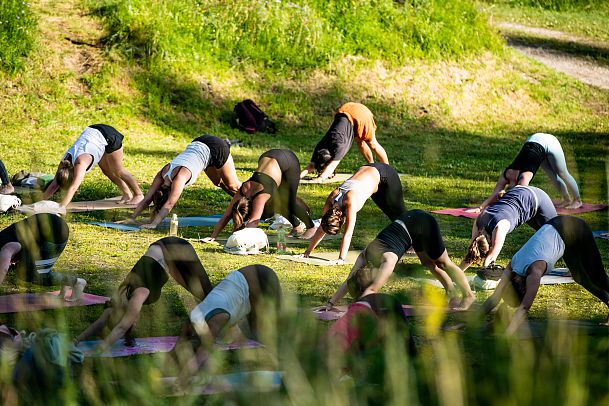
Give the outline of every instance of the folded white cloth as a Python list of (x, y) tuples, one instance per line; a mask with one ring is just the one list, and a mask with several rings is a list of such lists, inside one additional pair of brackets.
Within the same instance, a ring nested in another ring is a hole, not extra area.
[(0, 194), (0, 212), (5, 212), (11, 209), (15, 209), (21, 206), (21, 201), (18, 197), (11, 195), (6, 195)]
[(36, 214), (43, 213), (47, 213), (61, 215), (66, 215), (66, 209), (58, 203), (53, 201), (43, 200), (33, 204), (20, 206), (17, 210), (25, 214), (31, 215)]

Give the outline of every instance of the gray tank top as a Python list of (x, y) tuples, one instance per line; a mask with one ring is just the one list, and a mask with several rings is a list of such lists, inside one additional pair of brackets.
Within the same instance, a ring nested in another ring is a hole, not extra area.
[(545, 261), (547, 265), (546, 273), (551, 272), (555, 264), (564, 254), (565, 245), (557, 230), (551, 224), (546, 224), (539, 229), (512, 258), (511, 263), (512, 271), (522, 276), (526, 276), (527, 270), (530, 265), (535, 262), (541, 260)]

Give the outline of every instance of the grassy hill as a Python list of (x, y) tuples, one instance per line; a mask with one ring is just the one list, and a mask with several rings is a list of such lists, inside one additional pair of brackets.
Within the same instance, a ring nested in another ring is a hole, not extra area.
[[(99, 122), (111, 124), (125, 135), (125, 165), (146, 189), (157, 171), (197, 135), (208, 133), (245, 142), (232, 150), (240, 178), (245, 181), (255, 167), (259, 154), (278, 146), (294, 149), (303, 165), (331, 122), (335, 108), (347, 101), (361, 101), (374, 111), (379, 138), (398, 172), (410, 174), (404, 183), (406, 207), (428, 210), (479, 203), (489, 194), (500, 171), (509, 163), (528, 134), (549, 131), (561, 140), (572, 173), (579, 183), (584, 201), (607, 203), (607, 154), (609, 150), (609, 94), (552, 71), (506, 48), (476, 4), (465, 0), (377, 1), (226, 2), (214, 1), (94, 1), (52, 0), (32, 2), (31, 8), (38, 25), (33, 31), (33, 48), (17, 68), (0, 73), (0, 156), (12, 174), (22, 169), (52, 173), (65, 150), (87, 125)], [(424, 359), (433, 359), (416, 385), (421, 402), (452, 403), (442, 388), (450, 380), (435, 373), (456, 374), (455, 397), (470, 403), (488, 403), (494, 396), (470, 385), (508, 378), (516, 382), (518, 373), (554, 373), (564, 364), (519, 365), (507, 373), (500, 368), (535, 347), (490, 341), (489, 337), (444, 337), (431, 322), (417, 332)], [(151, 242), (165, 235), (163, 231), (126, 234), (85, 225), (89, 219), (123, 219), (129, 211), (69, 215), (71, 239), (55, 269), (85, 276), (93, 293), (110, 294)], [(222, 253), (220, 248), (194, 245), (214, 283), (231, 270), (256, 261), (274, 267), (293, 305), (314, 306), (332, 294), (350, 267), (315, 268), (279, 261), (269, 255), (243, 258)], [(607, 308), (577, 285), (542, 287), (531, 313), (538, 320), (550, 315), (560, 318), (603, 320)], [(160, 303), (143, 312), (137, 331), (140, 336), (177, 334), (193, 300), (173, 282), (168, 283)], [(245, 98), (253, 98), (278, 123), (279, 133), (249, 135), (230, 128), (228, 119), (235, 103)], [(194, 187), (187, 188), (175, 210), (179, 216), (222, 213), (229, 199), (202, 176)], [(99, 314), (99, 309), (82, 309), (71, 313), (3, 316), (0, 321), (27, 329), (52, 323), (75, 335)], [(456, 263), (464, 253), (472, 224), (467, 220), (437, 216), (450, 255)], [(359, 215), (352, 248), (363, 248), (389, 222), (370, 201)], [(561, 377), (576, 397), (578, 384), (586, 388), (582, 399), (607, 397), (606, 380), (593, 371), (589, 375)], [(118, 194), (118, 190), (96, 169), (89, 173), (75, 200), (102, 198)], [(438, 295), (397, 274), (385, 289), (406, 300), (429, 301)], [(606, 338), (593, 341), (585, 352), (564, 337), (565, 352), (549, 346), (549, 355), (563, 354), (568, 360), (606, 358)], [(310, 184), (299, 190), (318, 218), (331, 186)], [(498, 261), (504, 265), (533, 232), (523, 226), (510, 235)], [(582, 215), (594, 229), (608, 229), (607, 211)], [(364, 163), (355, 149), (341, 162), (340, 171), (352, 172)], [(136, 398), (140, 389), (151, 383), (147, 380), (117, 395), (120, 399)], [(10, 274), (1, 288), (4, 293), (24, 291)], [(180, 229), (184, 237), (206, 236), (210, 228)], [(542, 173), (532, 182), (558, 197)], [(441, 361), (462, 363), (458, 372), (438, 369)], [(332, 395), (341, 402), (349, 401), (349, 390), (342, 388)], [(23, 217), (18, 215), (0, 216), (2, 228)], [(130, 360), (128, 365), (148, 372), (148, 361)], [(608, 242), (597, 241), (605, 262), (609, 264)], [(482, 344), (497, 345), (496, 353), (479, 354)], [(484, 366), (494, 356), (498, 361), (491, 374)], [(561, 399), (559, 393), (541, 393), (549, 399)], [(405, 395), (402, 388), (394, 393), (396, 401)], [(463, 358), (452, 358), (465, 347)], [(336, 250), (337, 243), (322, 249)]]

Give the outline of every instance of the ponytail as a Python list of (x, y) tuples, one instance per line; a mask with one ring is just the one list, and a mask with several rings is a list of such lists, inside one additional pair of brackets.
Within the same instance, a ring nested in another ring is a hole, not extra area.
[(473, 264), (478, 263), (489, 254), (490, 248), (488, 241), (484, 235), (480, 235), (473, 239), (468, 248), (464, 261)]

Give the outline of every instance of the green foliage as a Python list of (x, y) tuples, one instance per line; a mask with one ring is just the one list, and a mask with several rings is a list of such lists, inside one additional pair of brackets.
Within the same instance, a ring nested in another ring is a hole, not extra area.
[(0, 3), (0, 69), (10, 72), (14, 72), (23, 66), (23, 59), (29, 52), (32, 48), (34, 43), (34, 30), (36, 29), (37, 21), (31, 10), (30, 5), (23, 0), (2, 0)]
[(105, 0), (98, 10), (105, 20), (110, 30), (109, 41), (137, 57), (159, 58), (165, 61), (180, 60), (203, 60), (211, 58), (232, 62), (260, 62), (268, 66), (278, 67), (287, 66), (303, 68), (320, 66), (347, 55), (354, 55), (372, 59), (379, 59), (397, 64), (413, 57), (452, 58), (488, 49), (499, 49), (500, 41), (488, 26), (484, 15), (479, 12), (470, 0), (424, 0), (400, 3), (390, 0), (364, 0), (355, 2), (350, 0), (302, 0), (297, 4), (285, 1), (265, 1), (171, 0), (167, 1), (119, 0)]

